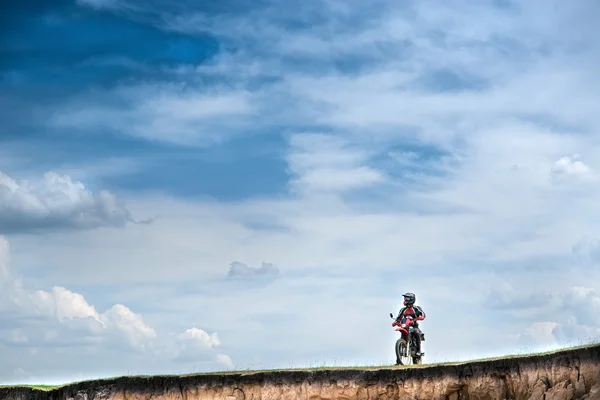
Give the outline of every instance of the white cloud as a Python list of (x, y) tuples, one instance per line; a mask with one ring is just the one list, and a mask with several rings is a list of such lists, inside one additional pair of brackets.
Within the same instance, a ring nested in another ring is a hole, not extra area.
[(156, 354), (164, 355), (180, 363), (188, 363), (213, 361), (219, 365), (219, 351), (222, 344), (218, 334), (214, 332), (210, 334), (202, 329), (194, 327), (185, 330), (184, 332), (177, 334), (172, 333), (170, 342)]
[(86, 229), (107, 226), (119, 227), (130, 221), (135, 222), (129, 212), (112, 193), (104, 190), (95, 193), (89, 190), (80, 182), (74, 181), (67, 175), (59, 175), (53, 172), (44, 173), (43, 179), (34, 181), (18, 181), (4, 173), (0, 170), (0, 233), (6, 233), (18, 231), (30, 231), (67, 228), (76, 229)]
[[(510, 302), (511, 306), (507, 306), (503, 309), (519, 322), (514, 327), (520, 326), (522, 321), (529, 324), (521, 332), (517, 332), (515, 336), (522, 344), (533, 346), (550, 346), (554, 348), (600, 340), (600, 296), (596, 290), (590, 287), (573, 286), (556, 293), (551, 297), (546, 296), (546, 302), (525, 302), (519, 301), (519, 297), (526, 296), (530, 299), (545, 295), (535, 288), (525, 289), (518, 291), (512, 288), (513, 298)], [(527, 309), (527, 313), (522, 312)]]
[[(585, 338), (598, 330), (595, 292), (577, 289), (564, 294), (563, 289), (600, 281), (594, 269), (570, 260), (571, 245), (584, 237), (596, 237), (600, 216), (599, 190), (589, 179), (600, 169), (600, 146), (595, 134), (600, 127), (597, 110), (598, 88), (593, 61), (599, 53), (596, 43), (587, 42), (595, 13), (587, 5), (556, 2), (552, 8), (536, 2), (519, 4), (520, 14), (471, 4), (427, 6), (420, 2), (402, 6), (395, 2), (381, 2), (381, 7), (337, 0), (334, 11), (330, 2), (303, 2), (301, 11), (289, 6), (290, 13), (275, 6), (231, 20), (226, 17), (211, 19), (190, 10), (169, 22), (179, 30), (206, 28), (244, 51), (223, 54), (207, 65), (179, 67), (176, 78), (197, 82), (207, 76), (225, 80), (228, 90), (204, 92), (205, 87), (166, 85), (132, 86), (102, 95), (125, 101), (124, 109), (107, 106), (98, 99), (79, 99), (65, 110), (61, 104), (52, 122), (66, 128), (116, 129), (122, 133), (182, 145), (207, 145), (246, 131), (281, 126), (285, 127), (290, 191), (274, 197), (223, 203), (213, 201), (131, 196), (128, 207), (143, 214), (164, 216), (151, 229), (99, 230), (44, 237), (15, 237), (17, 263), (40, 280), (85, 284), (151, 282), (162, 287), (152, 291), (121, 289), (113, 297), (129, 296), (158, 311), (152, 316), (168, 328), (189, 321), (191, 326), (215, 326), (219, 336), (194, 328), (159, 351), (199, 357), (192, 349), (216, 349), (215, 337), (236, 348), (235, 362), (248, 363), (258, 355), (267, 363), (288, 366), (291, 341), (299, 364), (313, 357), (373, 360), (392, 356), (393, 333), (383, 321), (408, 284), (425, 304), (428, 360), (481, 355), (493, 347), (498, 354), (515, 348), (507, 335), (536, 344)], [(153, 343), (153, 329), (125, 308), (111, 309), (112, 320), (81, 302), (64, 315), (79, 315), (92, 322), (99, 319), (130, 338), (129, 345)], [(273, 286), (235, 290), (221, 285), (232, 258), (249, 263), (235, 270), (247, 273), (266, 258), (282, 268)], [(469, 310), (469, 330), (455, 330), (453, 310)], [(590, 238), (573, 250), (597, 259), (597, 242)], [(284, 22), (301, 19), (309, 29), (289, 30)], [(170, 296), (156, 296), (168, 284), (174, 285)], [(275, 229), (254, 229), (250, 223), (258, 221)], [(305, 13), (318, 16), (322, 22), (311, 24)], [(408, 145), (414, 156), (398, 159)], [(499, 279), (516, 285), (494, 288)], [(347, 319), (360, 322), (348, 330)], [(200, 283), (215, 283), (209, 290)], [(200, 308), (203, 320), (196, 323)]]
[(229, 368), (231, 368), (233, 367), (233, 363), (231, 359), (228, 355), (222, 354), (218, 354), (216, 358), (217, 363), (221, 365), (223, 365)]
[(288, 164), (291, 171), (298, 177), (290, 182), (292, 189), (302, 194), (309, 192), (317, 192), (340, 191), (364, 188), (377, 183), (383, 182), (384, 178), (380, 172), (363, 164), (368, 160), (368, 154), (357, 146), (353, 146), (343, 139), (334, 135), (314, 134), (299, 134), (291, 136), (290, 147), (288, 158)]
[(220, 341), (216, 333), (210, 335), (206, 332), (200, 329), (196, 328), (191, 328), (182, 333), (178, 337), (182, 342), (185, 341), (193, 344), (194, 345), (198, 345), (202, 347), (209, 348), (220, 345)]
[(556, 322), (535, 322), (529, 327), (525, 331), (525, 335), (533, 339), (537, 342), (547, 343), (554, 341), (554, 332), (556, 327), (560, 325)]
[(153, 342), (157, 337), (156, 331), (144, 321), (141, 315), (133, 312), (126, 306), (119, 304), (113, 306), (102, 315), (102, 322), (108, 329), (112, 328), (122, 333), (128, 340), (130, 345), (141, 350), (147, 350), (152, 348)]
[(570, 314), (574, 317), (579, 324), (600, 328), (600, 294), (592, 288), (578, 286), (570, 289), (563, 301), (563, 305), (570, 310)]
[(260, 267), (253, 268), (243, 263), (237, 262), (232, 262), (229, 269), (228, 273), (228, 277), (233, 278), (239, 277), (244, 278), (250, 278), (254, 277), (267, 276), (276, 277), (280, 272), (278, 268), (272, 264), (263, 262)]
[[(286, 91), (294, 103), (285, 102), (278, 107), (279, 114), (292, 106), (312, 121), (354, 132), (360, 129), (374, 136), (390, 130), (397, 135), (400, 128), (410, 125), (428, 128), (419, 133), (426, 137), (435, 134), (440, 141), (458, 136), (457, 122), (470, 131), (465, 119), (484, 124), (517, 116), (542, 116), (550, 113), (555, 120), (570, 123), (595, 123), (590, 103), (597, 93), (588, 83), (594, 72), (583, 64), (574, 65), (576, 57), (586, 57), (589, 53), (568, 52), (576, 33), (560, 35), (550, 27), (570, 24), (586, 14), (585, 6), (565, 10), (563, 4), (554, 5), (564, 13), (540, 12), (535, 8), (519, 5), (523, 13), (519, 15), (490, 6), (482, 7), (463, 5), (464, 9), (442, 5), (432, 8), (416, 2), (402, 6), (382, 1), (379, 7), (368, 9), (355, 2), (339, 2), (344, 6), (333, 11), (329, 2), (312, 2), (303, 5), (319, 18), (306, 29), (290, 29), (285, 23), (304, 18), (304, 13), (290, 14), (276, 4), (241, 17), (209, 19), (201, 16), (201, 25), (194, 21), (193, 10), (173, 20), (171, 26), (183, 31), (201, 29), (233, 43), (266, 43), (259, 56), (240, 51), (235, 58), (226, 52), (221, 59), (220, 71), (239, 70), (240, 65), (252, 66), (227, 77), (239, 84), (251, 84), (248, 73), (253, 72), (253, 76), (283, 76), (284, 84), (260, 88), (276, 94)], [(461, 78), (467, 89), (456, 88), (456, 92), (444, 93), (424, 84), (441, 71), (448, 71)], [(342, 73), (337, 63), (346, 61), (352, 69), (352, 61), (357, 63), (357, 71)], [(318, 64), (317, 72), (305, 69), (308, 62)], [(556, 50), (545, 58), (543, 51), (553, 45)], [(264, 99), (273, 98), (280, 102), (281, 96), (265, 96)], [(529, 22), (533, 19), (539, 22), (534, 26)], [(587, 25), (581, 24), (578, 29), (585, 30)], [(255, 72), (257, 64), (261, 66), (260, 72)], [(575, 90), (579, 91), (576, 96), (569, 95)], [(304, 63), (294, 64), (299, 58)], [(359, 70), (360, 63), (367, 65)], [(535, 92), (536, 97), (526, 95)]]
[(48, 292), (40, 290), (33, 293), (31, 297), (34, 305), (41, 314), (51, 316), (62, 322), (68, 319), (87, 318), (92, 318), (100, 323), (100, 317), (93, 306), (89, 305), (82, 295), (70, 291), (62, 287), (54, 287), (51, 292)]
[[(50, 291), (39, 290), (35, 291), (26, 289), (22, 282), (11, 276), (8, 270), (8, 264), (10, 248), (6, 239), (0, 235), (0, 265), (5, 272), (0, 294), (0, 327), (13, 326), (7, 338), (10, 343), (18, 345), (27, 344), (33, 350), (40, 346), (50, 348), (69, 344), (76, 351), (83, 351), (81, 346), (87, 347), (92, 346), (98, 349), (130, 349), (151, 357), (168, 355), (165, 361), (176, 358), (180, 353), (170, 354), (168, 350), (174, 346), (189, 357), (191, 352), (197, 356), (207, 355), (221, 344), (216, 332), (210, 335), (201, 329), (192, 328), (179, 335), (173, 334), (169, 337), (160, 337), (155, 329), (146, 322), (142, 316), (121, 304), (116, 304), (100, 314), (81, 294), (75, 293), (63, 287), (55, 287)], [(0, 364), (0, 379), (6, 378), (6, 372)], [(0, 340), (2, 336), (0, 328)]]
[[(216, 88), (208, 91), (182, 85), (157, 85), (126, 86), (105, 94), (117, 103), (125, 102), (128, 106), (111, 105), (93, 98), (81, 100), (50, 116), (49, 123), (62, 129), (67, 128), (92, 130), (98, 132), (106, 129), (155, 142), (161, 142), (180, 145), (201, 146), (218, 143), (229, 135), (237, 134), (251, 126), (248, 119), (256, 113), (255, 94), (241, 90), (236, 90)], [(81, 107), (81, 101), (86, 101), (86, 107)]]
[(556, 161), (552, 169), (553, 178), (560, 181), (567, 177), (591, 180), (595, 180), (595, 175), (591, 169), (588, 166), (578, 159), (578, 154), (573, 156), (565, 156)]

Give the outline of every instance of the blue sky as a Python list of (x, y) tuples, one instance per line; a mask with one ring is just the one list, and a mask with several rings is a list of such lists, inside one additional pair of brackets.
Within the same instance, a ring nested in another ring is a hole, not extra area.
[[(593, 38), (600, 9), (595, 2), (497, 1), (420, 2), (331, 0), (242, 2), (231, 0), (210, 4), (198, 1), (76, 0), (49, 2), (31, 0), (9, 3), (0, 17), (0, 347), (0, 383), (66, 381), (127, 374), (183, 373), (228, 369), (393, 363), (395, 335), (387, 313), (399, 310), (402, 292), (413, 291), (429, 317), (424, 321), (426, 362), (457, 360), (558, 347), (600, 337), (599, 217), (600, 151), (597, 68), (600, 48)], [(456, 325), (456, 311), (468, 329)]]

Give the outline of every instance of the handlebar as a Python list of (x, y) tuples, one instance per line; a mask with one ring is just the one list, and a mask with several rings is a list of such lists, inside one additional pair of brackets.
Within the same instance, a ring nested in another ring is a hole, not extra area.
[(401, 321), (399, 321), (395, 318), (394, 317), (392, 313), (390, 313), (390, 317), (394, 320), (394, 324), (393, 322), (392, 326), (400, 326), (401, 329), (409, 328), (413, 324), (415, 320), (416, 319), (409, 315), (403, 317)]

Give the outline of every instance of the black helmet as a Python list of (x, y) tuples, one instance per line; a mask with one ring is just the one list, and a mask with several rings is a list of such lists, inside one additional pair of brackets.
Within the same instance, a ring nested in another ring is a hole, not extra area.
[(404, 305), (411, 306), (415, 303), (416, 299), (416, 295), (413, 293), (405, 293), (404, 295), (403, 293), (404, 301)]

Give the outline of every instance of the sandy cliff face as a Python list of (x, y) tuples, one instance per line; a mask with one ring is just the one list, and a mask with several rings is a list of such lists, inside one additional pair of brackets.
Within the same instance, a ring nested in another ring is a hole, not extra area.
[(565, 399), (600, 400), (600, 344), (583, 348), (565, 350), (551, 354), (458, 364), (364, 370), (337, 369), (316, 371), (287, 371), (198, 375), (178, 377), (123, 378), (78, 383), (49, 391), (41, 391), (25, 388), (0, 388), (0, 399), (13, 400), (143, 400), (227, 400), (274, 399), (289, 400), (304, 399), (308, 400), (377, 399), (386, 400), (415, 399), (473, 400), (520, 399), (560, 400)]

